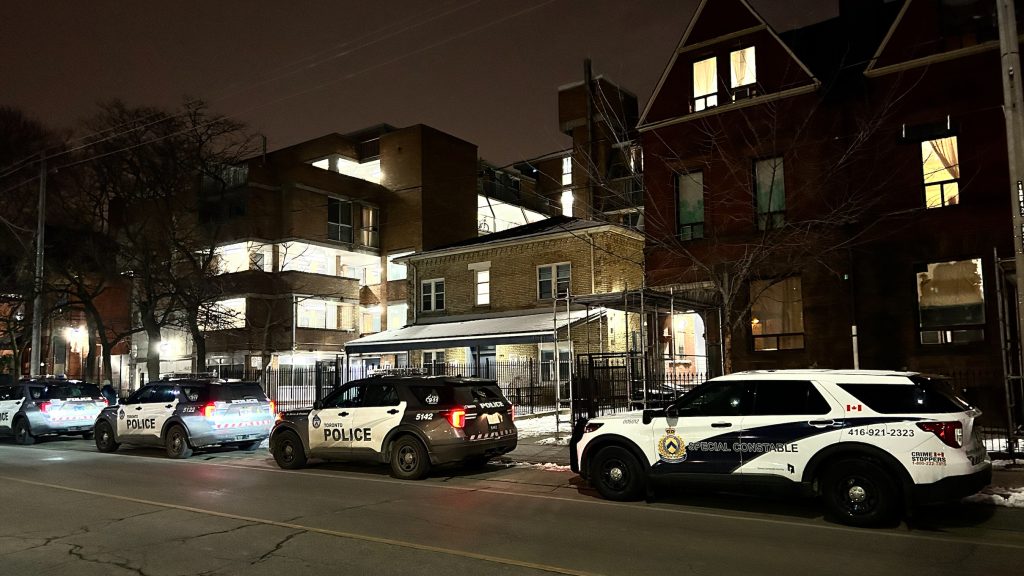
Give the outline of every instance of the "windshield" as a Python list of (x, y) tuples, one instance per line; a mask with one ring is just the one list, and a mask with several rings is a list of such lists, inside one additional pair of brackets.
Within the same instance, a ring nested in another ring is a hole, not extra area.
[(99, 389), (96, 385), (92, 384), (76, 383), (51, 384), (44, 387), (39, 398), (45, 400), (93, 399), (101, 397)]

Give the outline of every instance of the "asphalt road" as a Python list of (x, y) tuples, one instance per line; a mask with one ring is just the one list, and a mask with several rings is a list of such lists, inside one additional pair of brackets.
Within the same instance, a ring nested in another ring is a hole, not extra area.
[(224, 451), (198, 454), (188, 461), (168, 461), (159, 449), (123, 449), (115, 454), (99, 454), (87, 441), (58, 439), (25, 448), (0, 440), (0, 573), (4, 575), (325, 574), (793, 574), (1018, 574), (1024, 554), (1024, 511), (973, 505), (958, 505), (920, 511), (909, 525), (871, 530), (846, 528), (824, 521), (814, 501), (754, 498), (662, 489), (653, 501), (627, 504), (604, 502), (567, 472), (491, 464), (484, 472), (469, 473), (456, 468), (438, 470), (428, 481), (404, 482), (388, 478), (385, 467), (320, 464), (301, 471), (279, 471), (267, 454)]

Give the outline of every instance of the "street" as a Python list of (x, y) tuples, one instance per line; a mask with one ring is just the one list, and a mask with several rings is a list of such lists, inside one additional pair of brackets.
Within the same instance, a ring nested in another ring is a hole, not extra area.
[(321, 464), (296, 472), (280, 471), (265, 452), (214, 451), (183, 461), (167, 460), (161, 450), (124, 448), (116, 454), (100, 454), (85, 440), (53, 439), (28, 448), (0, 442), (0, 573), (10, 576), (25, 574), (297, 574), (316, 573), (631, 574), (651, 571), (700, 574), (824, 572), (831, 574), (931, 573), (936, 574), (1010, 574), (1017, 570), (1024, 551), (1024, 514), (1017, 510), (975, 505), (950, 506), (919, 511), (910, 525), (874, 530), (851, 529), (824, 521), (815, 502), (703, 494), (680, 497), (663, 488), (653, 502), (622, 504), (601, 500), (568, 471), (491, 463), (484, 472), (469, 473), (457, 468), (437, 469), (427, 481), (405, 482), (388, 478), (386, 466)]

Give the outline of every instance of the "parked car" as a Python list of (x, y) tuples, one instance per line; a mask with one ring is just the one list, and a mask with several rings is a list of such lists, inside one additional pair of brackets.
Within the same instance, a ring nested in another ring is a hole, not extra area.
[(388, 463), (395, 478), (418, 479), (427, 475), (431, 466), (456, 462), (479, 467), (491, 458), (512, 451), (518, 445), (513, 406), (506, 399), (495, 381), (471, 378), (435, 376), (377, 376), (351, 382), (336, 390), (310, 408), (281, 412), (271, 435), (270, 448), (278, 465), (286, 469), (301, 468), (310, 457), (337, 460), (364, 460)]
[(0, 435), (12, 435), (16, 443), (24, 445), (33, 444), (37, 437), (47, 435), (66, 435), (79, 434), (88, 439), (92, 437), (94, 421), (97, 415), (107, 404), (96, 385), (74, 380), (42, 378), (24, 380), (11, 384), (0, 386)]
[(575, 425), (570, 450), (573, 470), (589, 480), (606, 499), (625, 500), (643, 497), (650, 481), (659, 478), (679, 480), (712, 480), (717, 487), (743, 489), (758, 485), (791, 488), (804, 494), (820, 496), (830, 516), (850, 525), (871, 525), (890, 521), (909, 505), (954, 500), (978, 491), (991, 481), (991, 464), (975, 424), (980, 412), (954, 393), (944, 380), (910, 372), (839, 370), (782, 370), (745, 372), (709, 380), (662, 409), (651, 409), (579, 421)]
[(226, 445), (254, 451), (267, 439), (274, 422), (275, 407), (258, 383), (220, 380), (215, 378), (188, 377), (179, 379), (168, 378), (148, 384), (138, 389), (120, 404), (102, 410), (95, 422), (95, 443), (100, 452), (114, 452), (122, 444), (164, 446), (169, 458), (189, 458), (195, 449)]

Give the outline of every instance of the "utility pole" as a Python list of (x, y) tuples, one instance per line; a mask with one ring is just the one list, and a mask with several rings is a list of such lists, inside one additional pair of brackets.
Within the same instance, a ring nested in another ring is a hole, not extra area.
[[(1017, 325), (1017, 341), (1016, 374), (1007, 374), (1020, 384), (1021, 372), (1024, 367), (1020, 334), (1024, 326), (1024, 180), (1024, 103), (1020, 73), (1019, 44), (1013, 0), (996, 0), (997, 8), (1004, 103), (1003, 107), (1006, 125), (1006, 137), (1008, 152), (1009, 177), (1011, 184), (1011, 202), (1013, 218), (1014, 252), (1016, 277)], [(1010, 413), (1008, 424), (1012, 424), (1014, 415)], [(1008, 405), (1007, 410), (1012, 412), (1012, 408)]]
[(43, 297), (42, 293), (44, 270), (44, 247), (46, 186), (47, 172), (45, 152), (41, 157), (40, 164), (38, 210), (36, 241), (36, 255), (34, 285), (33, 324), (30, 360), (31, 364), (30, 376), (43, 375), (41, 368), (42, 325), (43, 309)]

